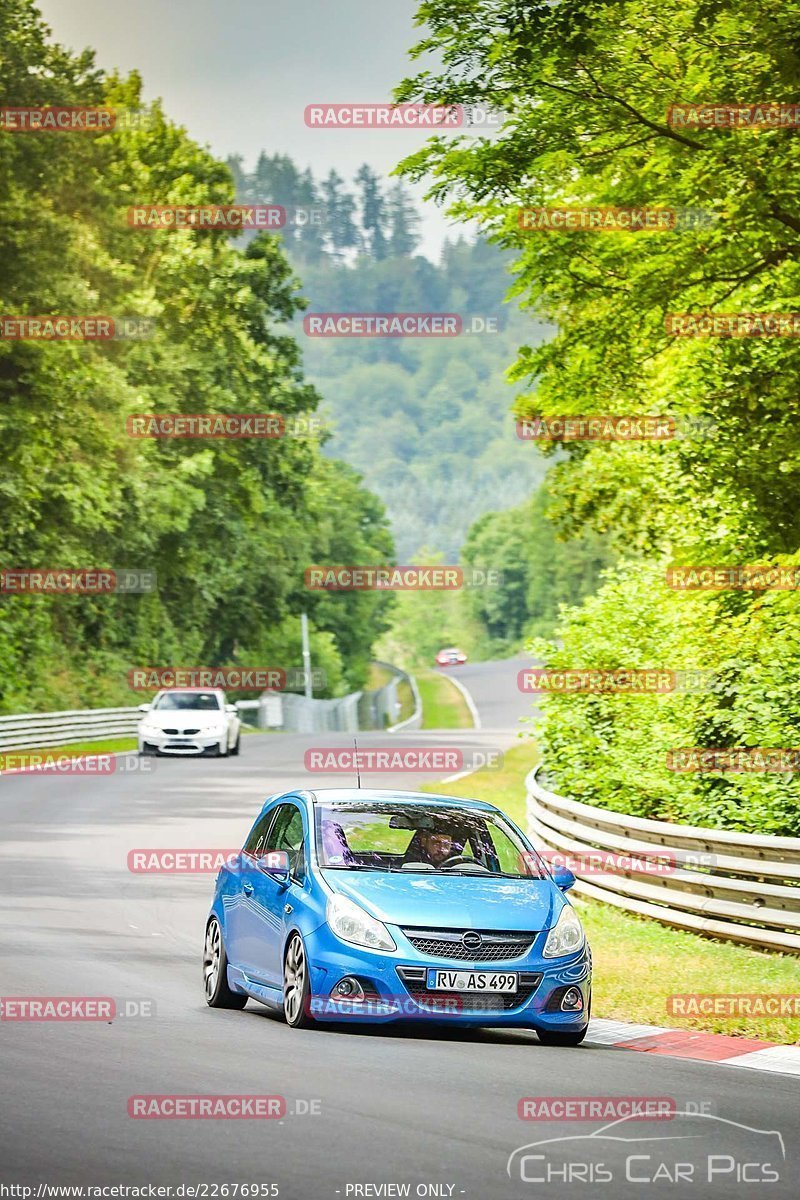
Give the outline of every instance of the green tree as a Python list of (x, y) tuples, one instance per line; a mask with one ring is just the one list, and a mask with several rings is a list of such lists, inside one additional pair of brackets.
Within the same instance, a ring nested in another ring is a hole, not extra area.
[[(6, 595), (0, 597), (1, 709), (75, 706), (127, 698), (126, 670), (133, 665), (235, 663), (243, 652), (275, 655), (274, 665), (294, 666), (297, 616), (309, 605), (304, 568), (329, 549), (320, 514), (336, 511), (342, 526), (336, 550), (344, 562), (392, 555), (384, 510), (348, 470), (323, 457), (318, 439), (307, 436), (262, 440), (135, 440), (126, 435), (126, 418), (139, 412), (278, 412), (290, 419), (315, 410), (319, 397), (303, 376), (298, 346), (289, 329), (299, 307), (296, 282), (277, 238), (262, 234), (238, 250), (229, 235), (209, 231), (141, 232), (128, 227), (125, 210), (134, 203), (222, 205), (234, 200), (232, 173), (152, 105), (146, 126), (99, 133), (36, 135), (0, 130), (0, 304), (5, 314), (140, 315), (153, 320), (153, 337), (102, 342), (0, 341), (0, 505), (0, 561), (6, 566), (136, 568), (156, 572), (158, 590), (144, 595), (60, 596)], [(13, 0), (0, 10), (4, 103), (142, 107), (139, 78), (103, 77), (88, 53), (75, 56), (53, 44), (30, 0)], [(375, 598), (319, 628), (333, 687), (360, 682), (372, 642), (386, 624)], [(293, 177), (290, 160), (271, 164)]]

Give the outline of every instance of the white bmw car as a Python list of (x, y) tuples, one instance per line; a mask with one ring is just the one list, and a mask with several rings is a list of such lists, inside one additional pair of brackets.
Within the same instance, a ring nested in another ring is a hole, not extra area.
[(160, 690), (151, 703), (141, 705), (139, 710), (144, 713), (138, 728), (138, 750), (141, 755), (164, 754), (221, 756), (240, 754), (241, 721), (236, 706), (227, 704), (224, 690), (216, 688), (181, 688)]

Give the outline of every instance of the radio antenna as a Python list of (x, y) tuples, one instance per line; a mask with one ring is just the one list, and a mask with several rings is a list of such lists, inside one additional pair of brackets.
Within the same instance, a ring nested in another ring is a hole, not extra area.
[(358, 757), (357, 739), (354, 737), (355, 760), (355, 764), (357, 779), (358, 789), (361, 790), (361, 781)]

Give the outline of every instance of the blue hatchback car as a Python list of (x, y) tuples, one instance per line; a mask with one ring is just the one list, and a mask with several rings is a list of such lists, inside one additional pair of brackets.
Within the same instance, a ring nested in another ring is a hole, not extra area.
[(578, 915), (563, 894), (575, 880), (570, 871), (553, 872), (514, 823), (491, 804), (445, 796), (372, 790), (326, 789), (274, 795), (267, 800), (237, 860), (220, 870), (206, 929), (203, 967), (206, 998), (209, 1006), (241, 1009), (250, 997), (283, 1013), (291, 1027), (304, 1027), (328, 1020), (381, 1022), (414, 1019), (471, 1026), (489, 1025), (533, 1029), (544, 1044), (578, 1045), (585, 1036), (591, 1004), (591, 956)]

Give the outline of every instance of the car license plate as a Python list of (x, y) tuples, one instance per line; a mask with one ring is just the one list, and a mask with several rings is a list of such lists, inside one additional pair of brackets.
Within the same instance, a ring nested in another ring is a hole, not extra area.
[(518, 989), (518, 974), (511, 972), (501, 972), (458, 970), (444, 970), (429, 967), (427, 971), (427, 989), (460, 992), (513, 993)]

